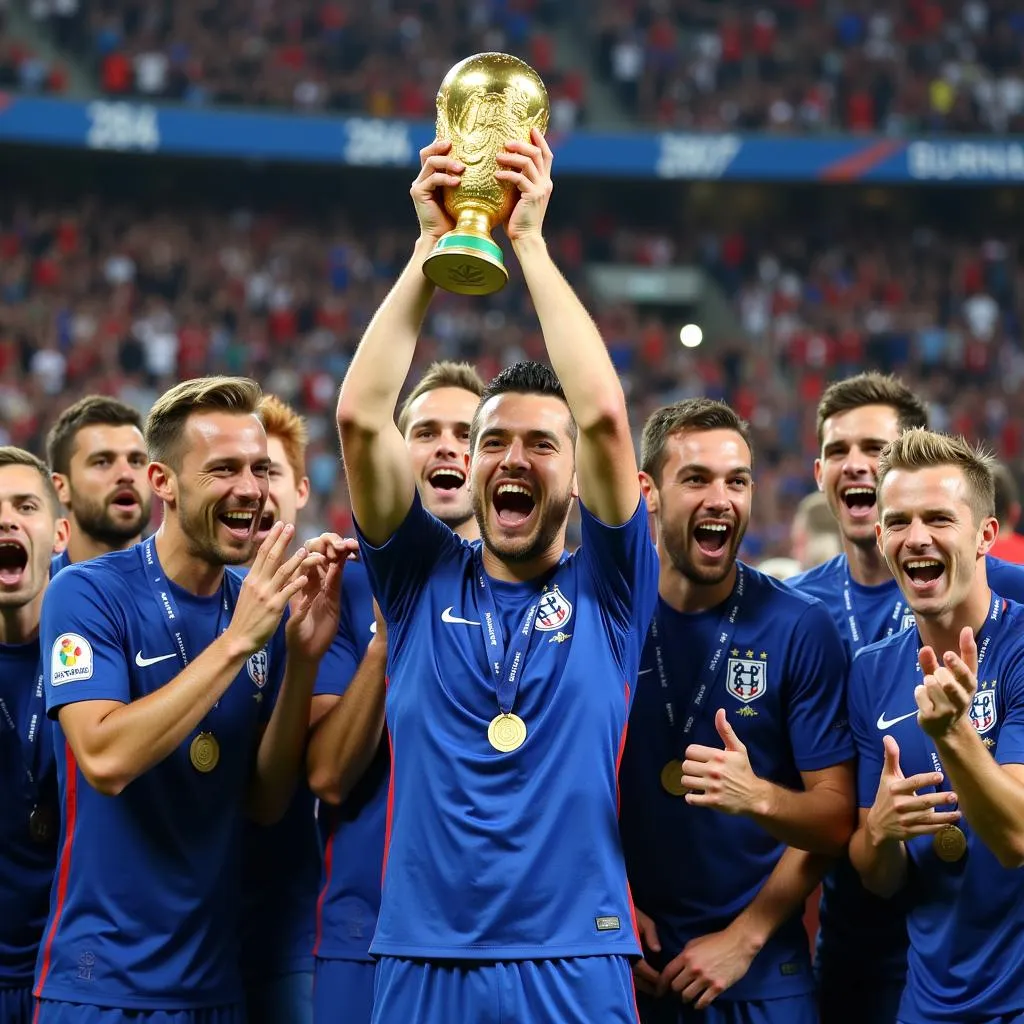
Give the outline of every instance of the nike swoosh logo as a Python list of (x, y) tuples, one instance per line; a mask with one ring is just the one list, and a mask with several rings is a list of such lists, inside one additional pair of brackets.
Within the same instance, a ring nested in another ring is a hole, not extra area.
[(909, 718), (914, 717), (918, 714), (917, 710), (905, 714), (892, 719), (886, 719), (884, 712), (879, 716), (876, 724), (878, 729), (884, 731), (892, 726)]
[(452, 614), (454, 606), (450, 606), (441, 613), (441, 621), (447, 624), (481, 625), (481, 622), (466, 619)]
[(173, 653), (152, 658), (147, 658), (143, 656), (141, 650), (135, 655), (135, 662), (138, 667), (147, 667), (175, 657)]
[(641, 669), (637, 672), (638, 676), (642, 675), (647, 674), (654, 670), (651, 668), (647, 668), (645, 669)]

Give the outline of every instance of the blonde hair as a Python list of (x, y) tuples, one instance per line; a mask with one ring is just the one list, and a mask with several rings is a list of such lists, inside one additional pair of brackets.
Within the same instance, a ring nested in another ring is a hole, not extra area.
[(259, 403), (258, 412), (262, 420), (268, 437), (275, 437), (280, 440), (287, 460), (293, 472), (297, 485), (306, 474), (305, 452), (308, 442), (308, 432), (304, 419), (289, 405), (275, 395), (265, 394)]
[(251, 414), (258, 415), (262, 392), (258, 384), (249, 378), (221, 376), (212, 376), (185, 381), (171, 388), (158, 398), (148, 414), (144, 433), (150, 460), (180, 468), (178, 448), (183, 428), (192, 415), (216, 412), (223, 412), (240, 415)]
[(412, 405), (421, 396), (435, 390), (446, 387), (464, 389), (480, 398), (485, 386), (483, 380), (475, 368), (469, 363), (443, 360), (433, 362), (427, 369), (402, 404), (397, 419), (397, 426), (404, 437), (408, 427)]
[(941, 466), (951, 466), (961, 471), (967, 487), (967, 498), (976, 522), (994, 515), (994, 481), (992, 456), (982, 448), (974, 446), (964, 438), (946, 435), (920, 428), (914, 428), (904, 432), (884, 448), (879, 458), (877, 484), (878, 503), (881, 508), (882, 487), (886, 476), (894, 470), (914, 471)]

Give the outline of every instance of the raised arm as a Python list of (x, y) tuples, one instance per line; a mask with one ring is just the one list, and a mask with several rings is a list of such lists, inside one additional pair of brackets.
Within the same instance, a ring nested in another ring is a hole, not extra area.
[(522, 269), (542, 330), (549, 358), (560, 381), (580, 432), (577, 450), (577, 482), (581, 500), (596, 517), (608, 525), (622, 525), (635, 513), (640, 495), (634, 446), (623, 391), (604, 343), (589, 314), (550, 257), (542, 235), (543, 220), (552, 190), (551, 171), (553, 155), (543, 135), (534, 129), (532, 144), (511, 141), (499, 156), (498, 178), (515, 184), (521, 193), (505, 228)]
[(403, 521), (414, 499), (415, 483), (405, 443), (394, 422), (395, 409), (413, 359), (417, 338), (434, 289), (422, 272), (423, 261), (430, 253), (437, 239), (454, 226), (441, 204), (434, 199), (438, 189), (457, 183), (462, 166), (446, 156), (451, 142), (436, 141), (421, 151), (422, 169), (410, 189), (420, 226), (420, 234), (408, 264), (369, 324), (342, 384), (337, 411), (343, 458), (353, 512), (363, 534), (374, 545), (383, 544)]

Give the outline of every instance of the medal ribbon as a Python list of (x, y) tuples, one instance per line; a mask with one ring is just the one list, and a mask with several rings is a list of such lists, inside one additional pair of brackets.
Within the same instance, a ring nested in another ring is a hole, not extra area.
[[(479, 592), (477, 601), (482, 613), (481, 629), (491, 669), (495, 678), (497, 703), (502, 714), (509, 715), (515, 703), (521, 678), (525, 669), (526, 657), (535, 628), (540, 601), (548, 591), (547, 583), (543, 586), (529, 606), (518, 629), (511, 635), (507, 651), (491, 587), (483, 566), (481, 553), (478, 548), (475, 557), (475, 567)], [(564, 557), (548, 576), (549, 581), (564, 561)]]
[(0, 696), (0, 713), (19, 736), (23, 736), (25, 740), (21, 750), (30, 799), (33, 807), (38, 803), (39, 787), (36, 747), (39, 736), (42, 731), (45, 708), (43, 673), (40, 668), (32, 697), (26, 704), (23, 720), (20, 727), (16, 726), (6, 702)]
[[(854, 654), (873, 641), (865, 636), (857, 617), (853, 596), (852, 579), (847, 561), (843, 590), (843, 599), (847, 628), (851, 640), (851, 644)], [(888, 638), (899, 630), (899, 625), (902, 621), (904, 603), (901, 596), (895, 602), (890, 618), (890, 624), (884, 638)]]
[[(184, 669), (188, 667), (190, 660), (183, 631), (176, 625), (182, 621), (170, 587), (165, 577), (155, 551), (154, 537), (150, 536), (137, 549), (151, 587), (151, 592), (160, 610), (162, 620)], [(230, 611), (228, 603), (226, 578), (222, 578), (221, 589), (221, 606), (222, 616), (218, 633), (222, 633), (230, 620)]]
[(677, 718), (672, 685), (664, 651), (658, 611), (655, 615), (650, 628), (654, 644), (654, 654), (664, 706), (670, 730), (673, 734), (674, 749), (681, 750), (684, 741), (691, 731), (698, 715), (719, 678), (726, 660), (725, 656), (731, 644), (746, 592), (745, 565), (737, 561), (737, 578), (729, 603), (723, 613), (716, 630), (717, 643), (703, 672), (697, 680), (684, 722)]

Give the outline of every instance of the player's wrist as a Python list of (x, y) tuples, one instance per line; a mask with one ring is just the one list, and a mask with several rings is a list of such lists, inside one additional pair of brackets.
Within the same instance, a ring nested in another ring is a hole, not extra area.
[(216, 642), (229, 662), (236, 662), (243, 663), (264, 645), (261, 644), (253, 645), (249, 639), (229, 627), (221, 635)]
[(758, 955), (770, 937), (772, 930), (768, 922), (762, 920), (748, 907), (746, 911), (738, 916), (725, 930), (729, 936), (732, 943), (746, 956), (751, 959)]
[(955, 752), (961, 749), (965, 743), (978, 738), (977, 731), (967, 715), (962, 715), (943, 732), (932, 737), (940, 751)]
[(775, 787), (770, 783), (754, 775), (750, 794), (744, 812), (751, 816), (766, 819), (771, 819), (777, 814), (778, 808), (777, 793)]
[(541, 256), (549, 257), (546, 243), (540, 228), (522, 234), (511, 240), (513, 251), (520, 262)]

